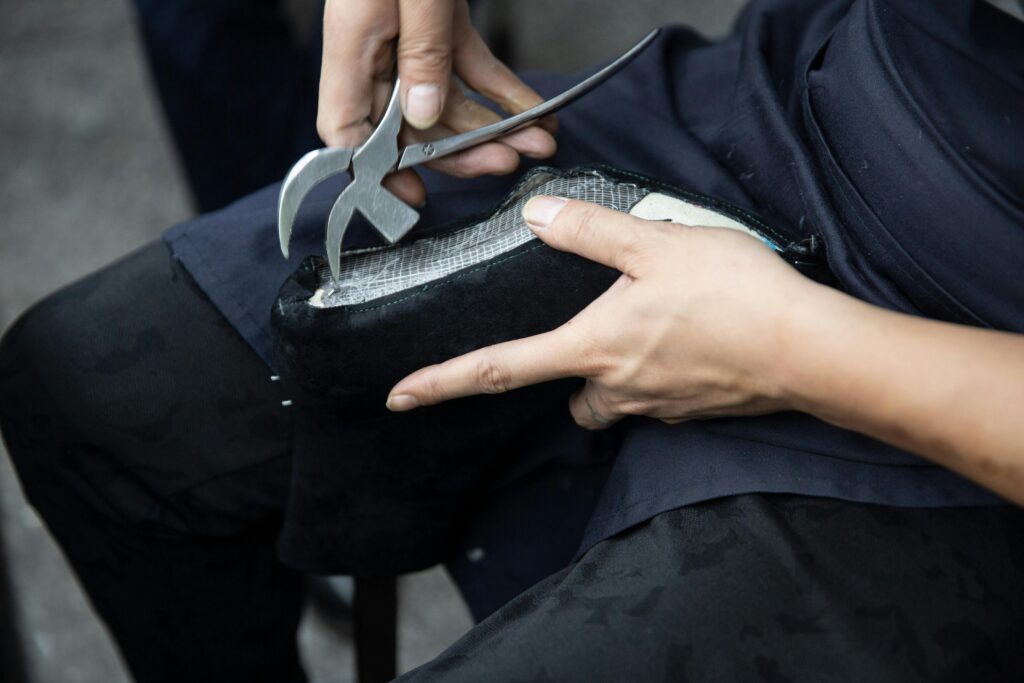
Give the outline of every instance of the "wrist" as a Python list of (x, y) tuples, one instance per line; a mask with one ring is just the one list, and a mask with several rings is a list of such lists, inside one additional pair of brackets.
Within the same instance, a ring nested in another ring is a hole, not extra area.
[(848, 355), (847, 346), (857, 344), (856, 337), (865, 305), (853, 298), (834, 289), (807, 280), (785, 302), (785, 310), (780, 320), (770, 378), (776, 399), (783, 408), (818, 415), (829, 410), (827, 404), (842, 388), (836, 385), (842, 382), (842, 359)]

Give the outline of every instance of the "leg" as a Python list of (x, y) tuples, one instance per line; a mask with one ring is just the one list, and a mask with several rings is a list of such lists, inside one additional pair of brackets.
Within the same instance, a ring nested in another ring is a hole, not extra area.
[(211, 211), (283, 177), (290, 165), (308, 150), (321, 146), (315, 128), (320, 45), (317, 29), (306, 46), (289, 23), (284, 2), (276, 0), (135, 0), (143, 40), (156, 86), (197, 204), (202, 212)]
[(1024, 529), (1024, 514), (1013, 508), (941, 509), (902, 509), (804, 497), (752, 495), (721, 499), (665, 513), (588, 551), (578, 563), (549, 578), (506, 605), (434, 661), (407, 675), (402, 681), (551, 680), (873, 680), (1019, 680), (1024, 672), (1024, 654), (1018, 646), (1024, 636), (1024, 563), (1018, 542)]
[(301, 579), (275, 561), (274, 543), (289, 480), (290, 424), (265, 366), (205, 298), (163, 243), (154, 243), (39, 303), (14, 325), (0, 344), (0, 426), (26, 493), (62, 547), (102, 618), (108, 623), (137, 681), (301, 681), (294, 638), (302, 597)]

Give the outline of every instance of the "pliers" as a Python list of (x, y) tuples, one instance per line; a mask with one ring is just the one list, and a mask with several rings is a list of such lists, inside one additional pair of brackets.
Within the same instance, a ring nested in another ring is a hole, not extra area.
[(314, 187), (329, 177), (346, 172), (353, 178), (335, 201), (327, 220), (325, 250), (332, 275), (336, 280), (340, 275), (341, 246), (345, 232), (355, 212), (362, 214), (389, 243), (393, 244), (406, 235), (419, 219), (419, 213), (381, 185), (387, 175), (484, 143), (528, 125), (540, 118), (554, 112), (590, 91), (623, 68), (651, 43), (660, 32), (657, 28), (615, 60), (591, 76), (558, 95), (528, 110), (475, 130), (428, 142), (418, 142), (399, 150), (398, 138), (402, 117), (399, 101), (400, 81), (396, 78), (387, 107), (377, 127), (363, 144), (355, 148), (326, 147), (306, 153), (289, 171), (281, 188), (278, 207), (279, 240), (282, 252), (288, 258), (290, 237), (300, 204)]

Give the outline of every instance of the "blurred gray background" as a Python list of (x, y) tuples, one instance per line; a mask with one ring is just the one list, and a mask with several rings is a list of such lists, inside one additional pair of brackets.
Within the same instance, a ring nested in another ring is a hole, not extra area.
[[(159, 236), (164, 228), (195, 213), (150, 79), (129, 0), (0, 0), (0, 331), (36, 299)], [(0, 611), (7, 609), (16, 628), (13, 637), (29, 681), (72, 683), (122, 683), (129, 680), (106, 633), (92, 613), (59, 551), (34, 512), (26, 505), (7, 457), (0, 447), (0, 570), (8, 583), (9, 606), (0, 592)], [(686, 22), (711, 37), (725, 32), (744, 0), (632, 0), (485, 0), (477, 5), (478, 24), (516, 68), (574, 69), (611, 58), (656, 25)], [(471, 626), (469, 616), (444, 571), (438, 569), (402, 578), (400, 585), (399, 665), (403, 671), (435, 655)], [(309, 608), (299, 636), (312, 681), (336, 682), (352, 680), (352, 647), (347, 635)], [(299, 25), (310, 26), (317, 0), (290, 0), (290, 10)]]

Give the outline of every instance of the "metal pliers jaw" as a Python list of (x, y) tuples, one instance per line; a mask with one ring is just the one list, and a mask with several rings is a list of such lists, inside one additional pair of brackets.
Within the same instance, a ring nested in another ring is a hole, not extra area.
[(283, 182), (278, 203), (278, 231), (281, 250), (285, 258), (289, 258), (289, 245), (295, 219), (301, 204), (305, 197), (316, 185), (329, 177), (349, 171), (354, 150), (347, 148), (324, 148), (306, 153), (290, 169)]
[(628, 64), (656, 38), (660, 30), (656, 29), (614, 61), (583, 81), (529, 110), (484, 127), (431, 142), (416, 143), (399, 150), (397, 141), (403, 118), (399, 104), (400, 81), (396, 79), (387, 107), (377, 127), (364, 144), (356, 148), (324, 148), (307, 153), (289, 171), (282, 186), (278, 206), (279, 237), (282, 253), (288, 258), (290, 239), (299, 207), (306, 196), (316, 185), (333, 176), (345, 172), (351, 173), (352, 181), (341, 193), (328, 216), (325, 245), (327, 259), (334, 279), (340, 275), (341, 246), (347, 226), (356, 212), (362, 214), (389, 243), (394, 243), (408, 233), (418, 220), (420, 214), (382, 186), (383, 178), (392, 173), (481, 144), (523, 127), (557, 110), (593, 89)]
[(402, 118), (399, 102), (400, 81), (396, 79), (389, 102), (381, 121), (366, 142), (358, 148), (325, 148), (307, 153), (290, 170), (282, 186), (278, 208), (279, 239), (282, 251), (286, 258), (296, 215), (304, 198), (316, 185), (330, 177), (345, 172), (351, 173), (353, 179), (337, 199), (328, 217), (325, 247), (332, 274), (337, 278), (340, 270), (340, 252), (345, 231), (355, 212), (359, 212), (392, 244), (402, 237), (418, 222), (419, 214), (382, 186), (383, 179), (395, 169), (399, 156), (397, 140)]

